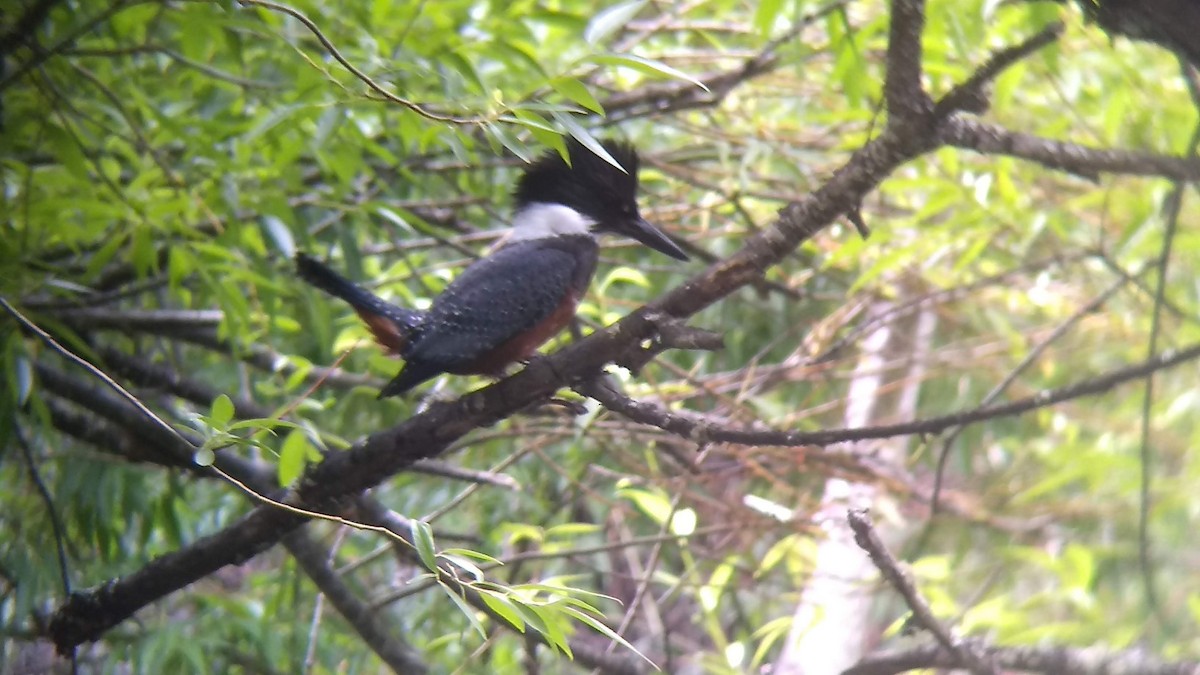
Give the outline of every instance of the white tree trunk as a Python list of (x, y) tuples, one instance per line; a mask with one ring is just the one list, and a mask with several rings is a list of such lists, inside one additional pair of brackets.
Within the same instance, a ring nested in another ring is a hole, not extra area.
[[(875, 486), (834, 478), (826, 483), (816, 520), (826, 536), (819, 544), (812, 576), (793, 615), (793, 623), (779, 658), (774, 665), (773, 675), (837, 675), (859, 661), (876, 637), (869, 618), (876, 572), (863, 551), (856, 546), (846, 520), (847, 509), (877, 507), (878, 492)], [(847, 427), (869, 426), (912, 419), (937, 315), (928, 306), (920, 312), (883, 324), (867, 337), (850, 386), (844, 420)], [(905, 439), (845, 443), (839, 450), (876, 455), (883, 464), (902, 465), (907, 443)], [(878, 302), (871, 310), (877, 316), (891, 308), (893, 304)], [(889, 387), (888, 375), (895, 375), (902, 383)], [(877, 521), (886, 537), (886, 521)]]

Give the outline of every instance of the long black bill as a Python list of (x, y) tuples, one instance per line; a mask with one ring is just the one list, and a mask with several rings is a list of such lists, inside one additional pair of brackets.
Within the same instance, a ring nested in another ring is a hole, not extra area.
[(662, 253), (678, 260), (685, 261), (689, 260), (688, 255), (665, 234), (640, 216), (637, 220), (627, 223), (626, 229), (622, 233)]

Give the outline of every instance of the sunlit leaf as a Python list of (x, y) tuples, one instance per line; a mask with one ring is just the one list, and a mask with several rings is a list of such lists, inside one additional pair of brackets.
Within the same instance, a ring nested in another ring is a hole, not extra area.
[(478, 597), (494, 612), (520, 632), (524, 634), (526, 623), (520, 612), (513, 606), (516, 604), (501, 594), (486, 590), (481, 590)]
[(707, 85), (686, 73), (659, 61), (643, 57), (631, 55), (613, 54), (592, 55), (588, 60), (598, 64), (629, 68), (647, 74), (688, 82), (703, 90), (708, 91)]
[(647, 4), (647, 0), (633, 0), (613, 5), (597, 13), (588, 25), (584, 33), (585, 40), (592, 45), (603, 41), (620, 30), (641, 11), (643, 7)]
[(311, 445), (306, 434), (298, 429), (293, 429), (285, 438), (279, 453), (279, 459), (277, 472), (280, 485), (289, 485), (297, 479), (303, 472)]
[(603, 115), (605, 110), (585, 85), (576, 79), (567, 77), (558, 77), (550, 80), (550, 85), (558, 92), (572, 101), (595, 113)]

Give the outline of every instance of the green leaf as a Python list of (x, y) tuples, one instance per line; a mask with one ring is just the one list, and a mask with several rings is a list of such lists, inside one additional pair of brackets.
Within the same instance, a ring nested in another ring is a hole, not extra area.
[(598, 534), (602, 529), (598, 524), (573, 522), (553, 526), (545, 530), (544, 535), (546, 539), (564, 538), (571, 539), (585, 535)]
[(778, 617), (757, 628), (752, 636), (760, 641), (751, 660), (751, 666), (747, 672), (753, 672), (759, 670), (758, 666), (762, 664), (773, 646), (777, 641), (789, 632), (793, 623), (793, 616)]
[(206, 446), (198, 449), (194, 454), (193, 460), (196, 465), (203, 467), (211, 466), (215, 460), (215, 454), (212, 449)]
[(697, 515), (694, 509), (690, 508), (681, 508), (676, 510), (671, 519), (670, 526), (671, 533), (677, 536), (686, 537), (694, 533), (697, 525)]
[(475, 583), (485, 582), (485, 575), (481, 568), (468, 559), (463, 557), (451, 555), (445, 552), (440, 552), (439, 558), (448, 562), (458, 569), (457, 577), (461, 579), (463, 573), (469, 574)]
[(701, 81), (679, 70), (659, 61), (637, 56), (608, 53), (591, 56), (584, 60), (601, 65), (609, 65), (629, 68), (644, 73), (656, 76), (663, 76), (673, 79), (688, 82), (708, 92), (708, 87)]
[(486, 605), (494, 612), (510, 624), (521, 633), (525, 632), (526, 623), (521, 614), (516, 609), (513, 601), (499, 593), (485, 589), (479, 589), (479, 596)]
[(573, 617), (592, 628), (610, 640), (618, 644), (636, 654), (657, 670), (660, 667), (639, 651), (630, 643), (610, 628), (598, 620), (582, 611), (570, 606), (565, 606), (560, 609), (565, 613)]
[(671, 512), (670, 502), (665, 495), (637, 488), (625, 488), (618, 491), (618, 495), (630, 500), (645, 514), (660, 525), (666, 522)]
[(567, 98), (589, 110), (601, 115), (605, 113), (603, 107), (583, 83), (574, 78), (566, 77), (559, 77), (548, 81), (553, 89)]
[(131, 242), (130, 258), (135, 269), (142, 277), (157, 268), (157, 250), (155, 244), (156, 232), (149, 227), (139, 227), (134, 230)]
[(479, 560), (490, 564), (499, 565), (504, 565), (503, 561), (481, 552), (468, 549), (458, 548), (451, 548), (441, 551), (442, 556), (456, 556)]
[(613, 284), (618, 282), (631, 284), (643, 288), (650, 288), (650, 283), (649, 278), (641, 271), (631, 267), (625, 266), (619, 266), (612, 269), (604, 278), (597, 287), (597, 294), (601, 297), (607, 297), (608, 292)]
[(279, 454), (278, 473), (278, 478), (281, 486), (287, 486), (294, 482), (303, 473), (308, 455), (311, 447), (307, 434), (301, 430), (295, 429), (288, 434), (284, 441)]
[(485, 128), (491, 138), (498, 142), (512, 153), (523, 161), (528, 163), (533, 161), (535, 155), (527, 148), (525, 144), (516, 139), (502, 124), (494, 124), (488, 123)]
[(707, 584), (700, 588), (698, 596), (701, 606), (706, 612), (712, 612), (717, 609), (720, 597), (731, 579), (734, 571), (733, 565), (725, 561), (713, 571)]
[(414, 548), (426, 569), (432, 572), (437, 572), (436, 554), (432, 530), (429, 524), (423, 521), (414, 519), (410, 525)]
[(572, 117), (565, 114), (555, 113), (551, 115), (563, 126), (566, 131), (586, 148), (613, 166), (627, 172), (604, 148), (601, 143), (597, 140)]
[(227, 395), (222, 393), (215, 398), (210, 409), (209, 422), (214, 428), (224, 429), (232, 419), (234, 414), (234, 407), (231, 400)]
[(584, 39), (590, 44), (600, 43), (628, 24), (641, 10), (647, 4), (647, 0), (632, 0), (632, 1), (619, 4), (609, 7), (599, 12), (590, 22), (584, 32)]
[(757, 569), (753, 570), (756, 578), (764, 575), (787, 556), (796, 554), (797, 550), (795, 538), (795, 535), (788, 535), (780, 539), (771, 546), (759, 561)]
[(276, 428), (281, 427), (288, 429), (298, 429), (302, 427), (299, 424), (285, 420), (274, 418), (250, 418), (234, 422), (225, 429), (230, 432), (244, 429), (265, 430), (272, 431)]
[(454, 602), (462, 614), (466, 617), (482, 639), (487, 639), (487, 634), (484, 626), (477, 616), (477, 611), (470, 605), (453, 589), (443, 584), (439, 583), (439, 585), (450, 599)]
[(552, 647), (560, 651), (572, 659), (573, 655), (567, 637), (567, 630), (570, 626), (564, 621), (563, 608), (551, 607), (540, 605), (524, 605), (536, 614), (542, 624), (540, 632), (544, 635)]

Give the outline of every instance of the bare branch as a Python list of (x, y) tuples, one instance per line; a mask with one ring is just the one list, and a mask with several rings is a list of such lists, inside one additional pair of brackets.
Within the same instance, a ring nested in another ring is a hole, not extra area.
[(997, 675), (993, 664), (975, 652), (974, 648), (950, 633), (933, 614), (932, 610), (917, 590), (908, 572), (903, 569), (875, 532), (870, 519), (865, 510), (851, 509), (847, 515), (849, 524), (855, 535), (855, 541), (869, 556), (872, 562), (892, 587), (902, 596), (917, 622), (932, 633), (941, 647), (955, 657), (957, 667), (965, 666), (976, 675)]
[(1141, 379), (1152, 373), (1200, 358), (1200, 344), (1194, 344), (1186, 348), (1167, 352), (1137, 364), (1110, 371), (1094, 378), (999, 405), (976, 408), (947, 415), (903, 423), (870, 427), (834, 429), (808, 432), (738, 428), (717, 423), (693, 413), (672, 412), (651, 403), (635, 401), (611, 391), (607, 392), (594, 383), (577, 383), (576, 388), (585, 395), (594, 397), (610, 409), (635, 421), (664, 429), (701, 445), (716, 442), (755, 446), (825, 446), (848, 441), (887, 438), (900, 435), (935, 434), (959, 426), (1020, 414), (1076, 398), (1104, 393), (1121, 384)]
[[(1142, 406), (1139, 456), (1140, 467), (1138, 539), (1139, 553), (1139, 563), (1147, 604), (1153, 616), (1165, 625), (1169, 625), (1169, 620), (1160, 602), (1152, 556), (1150, 528), (1150, 512), (1152, 508), (1151, 483), (1155, 453), (1151, 446), (1151, 421), (1154, 396), (1154, 377), (1146, 377)], [(1154, 354), (1158, 349), (1166, 291), (1168, 269), (1179, 224), (1179, 218), (1187, 182), (1177, 181), (1165, 205), (1165, 225), (1160, 254), (1156, 262), (1157, 276), (1147, 353)], [(1194, 128), (1187, 154), (1197, 158), (1197, 150), (1200, 146), (1200, 124)], [(1186, 63), (1180, 63), (1185, 72), (1189, 68)]]
[(986, 99), (984, 88), (1007, 68), (1058, 39), (1063, 31), (1063, 24), (1055, 22), (1018, 44), (996, 53), (964, 82), (956, 86), (936, 103), (934, 110), (935, 118), (944, 118), (959, 110), (973, 110), (977, 107), (975, 103)]
[(913, 122), (925, 116), (932, 107), (932, 102), (922, 86), (922, 57), (921, 38), (923, 33), (925, 8), (923, 0), (892, 0), (887, 55), (887, 72), (884, 88), (887, 109), (891, 117), (889, 124), (900, 122)]
[(1189, 181), (1200, 180), (1200, 157), (1179, 157), (1117, 149), (1097, 148), (1035, 136), (961, 116), (951, 116), (938, 130), (940, 141), (950, 145), (990, 155), (1006, 155), (1036, 162), (1048, 168), (1063, 171), (1093, 180), (1101, 173), (1114, 173), (1158, 177)]
[(162, 332), (170, 332), (192, 330), (215, 327), (224, 319), (224, 313), (219, 310), (182, 310), (160, 309), (151, 310), (71, 308), (45, 312), (82, 329), (104, 329), (113, 328), (131, 331)]
[(834, 0), (796, 20), (790, 29), (771, 41), (758, 53), (735, 68), (698, 77), (707, 89), (696, 87), (693, 83), (676, 81), (646, 85), (632, 91), (613, 94), (600, 102), (606, 113), (604, 121), (608, 124), (642, 115), (657, 114), (717, 105), (731, 92), (743, 83), (774, 70), (779, 64), (778, 52), (780, 47), (797, 38), (809, 25), (848, 4), (848, 0)]

